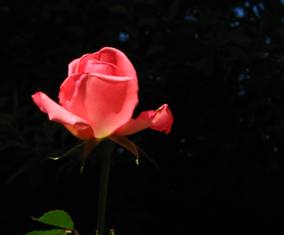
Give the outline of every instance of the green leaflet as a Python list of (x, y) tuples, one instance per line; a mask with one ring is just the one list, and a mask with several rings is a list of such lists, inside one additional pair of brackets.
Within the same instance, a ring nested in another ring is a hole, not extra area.
[(45, 224), (62, 228), (66, 230), (73, 230), (74, 228), (74, 224), (69, 214), (62, 210), (52, 210), (42, 215), (41, 217), (37, 218), (32, 218), (37, 221)]

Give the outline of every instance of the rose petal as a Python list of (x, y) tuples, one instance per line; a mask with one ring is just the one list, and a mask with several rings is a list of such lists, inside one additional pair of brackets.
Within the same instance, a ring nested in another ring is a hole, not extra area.
[(90, 126), (86, 121), (70, 112), (52, 100), (45, 94), (41, 92), (36, 92), (32, 97), (34, 102), (38, 106), (41, 111), (48, 114), (49, 119), (62, 124), (73, 134), (77, 137), (81, 139), (89, 139), (93, 138), (93, 134), (92, 130)]
[(97, 57), (97, 60), (111, 64), (116, 66), (122, 71), (123, 75), (131, 77), (136, 77), (136, 72), (132, 64), (128, 58), (124, 53), (117, 49), (110, 47), (104, 47), (99, 51), (96, 53), (95, 53)]
[(73, 125), (66, 125), (63, 124), (68, 131), (72, 133), (75, 136), (80, 139), (85, 140), (90, 140), (95, 138), (94, 135), (93, 131), (91, 127), (91, 126), (79, 123), (77, 123)]
[(89, 79), (85, 80), (87, 84), (85, 86), (86, 89), (85, 94), (85, 98), (84, 100), (86, 109), (88, 113), (88, 118), (93, 128), (96, 137), (101, 138), (105, 137), (109, 135), (119, 127), (126, 123), (132, 116), (135, 108), (138, 102), (138, 91), (137, 80), (133, 78), (129, 80), (124, 80), (120, 81), (116, 80), (112, 80), (111, 78), (106, 79), (96, 76), (90, 75)]
[[(60, 88), (60, 103), (69, 111), (87, 121), (92, 127), (96, 138), (102, 138), (109, 135), (120, 126), (124, 124), (132, 117), (134, 109), (138, 102), (138, 87), (136, 78), (129, 77), (125, 77), (125, 79), (118, 79), (114, 76), (99, 76), (84, 74), (72, 76), (65, 81)], [(72, 98), (68, 93), (73, 93)]]
[(80, 73), (80, 71), (84, 71), (85, 65), (88, 61), (88, 60), (92, 58), (93, 54), (89, 53), (85, 54), (79, 58), (78, 58), (74, 60), (70, 63), (69, 62), (68, 69), (68, 76), (72, 76), (71, 75)]
[(77, 69), (78, 65), (80, 59), (77, 59), (73, 60), (70, 64), (69, 62), (68, 69), (68, 76), (70, 76), (77, 73)]
[(124, 81), (128, 81), (132, 79), (133, 79), (133, 77), (125, 76), (116, 76), (104, 74), (98, 73), (91, 73), (90, 75), (106, 80), (108, 80), (112, 82), (117, 82), (115, 81), (119, 82)]
[(167, 134), (171, 131), (171, 127), (174, 119), (172, 114), (167, 104), (165, 104), (161, 106), (161, 107), (154, 111), (153, 110), (149, 111), (145, 111), (140, 114), (136, 119), (130, 119), (126, 124), (119, 128), (115, 131), (114, 135), (130, 135), (143, 130), (147, 128), (150, 128), (159, 131), (164, 132)]
[(120, 76), (124, 76), (124, 74), (122, 70), (118, 67), (115, 65), (109, 63), (98, 61), (94, 59), (92, 59), (87, 62), (83, 71), (82, 72), (88, 73), (92, 73), (110, 75), (120, 77)]
[(88, 79), (88, 74), (75, 74), (65, 79), (65, 80), (60, 87), (59, 98), (59, 103), (66, 109), (72, 113), (80, 117), (88, 122), (89, 122), (89, 120), (85, 105), (86, 85), (85, 79)]
[(86, 54), (80, 58), (71, 62), (69, 66), (69, 77), (63, 83), (60, 88), (59, 99), (60, 104), (69, 111), (87, 121), (92, 127), (96, 138), (102, 138), (108, 136), (119, 127), (126, 123), (132, 116), (134, 109), (138, 102), (138, 85), (136, 73), (134, 67), (125, 54), (118, 50), (110, 47), (106, 47), (93, 54)]
[(122, 52), (117, 49), (109, 47), (105, 47), (97, 52), (90, 54), (86, 54), (79, 58), (72, 61), (69, 65), (68, 76), (75, 74), (82, 73), (93, 73), (100, 74), (117, 76), (136, 77), (136, 72), (134, 67), (126, 55)]
[(80, 75), (76, 74), (78, 75), (72, 75), (66, 78), (61, 85), (60, 88), (59, 94), (58, 99), (59, 97), (59, 102), (64, 108), (68, 109), (69, 105), (70, 107), (70, 102), (74, 94), (76, 83), (76, 79), (77, 81), (80, 77)]

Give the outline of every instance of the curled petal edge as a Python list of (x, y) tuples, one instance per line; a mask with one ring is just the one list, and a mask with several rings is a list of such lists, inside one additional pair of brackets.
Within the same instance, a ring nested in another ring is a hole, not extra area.
[(32, 98), (34, 102), (42, 112), (47, 113), (50, 120), (57, 122), (63, 125), (74, 135), (80, 139), (86, 140), (88, 139), (92, 139), (94, 135), (91, 127), (86, 121), (70, 112), (55, 102), (42, 92), (36, 92), (32, 97)]
[(169, 134), (174, 120), (172, 113), (167, 104), (164, 104), (157, 109), (158, 110), (143, 111), (137, 118), (133, 119), (131, 119), (125, 124), (119, 128), (114, 132), (114, 135), (123, 136), (127, 135), (131, 135), (138, 132), (148, 128)]

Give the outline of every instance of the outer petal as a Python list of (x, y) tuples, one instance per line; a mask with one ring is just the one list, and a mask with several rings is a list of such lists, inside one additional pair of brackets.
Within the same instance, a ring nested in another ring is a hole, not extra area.
[(61, 105), (71, 112), (87, 121), (92, 127), (96, 138), (102, 138), (107, 136), (124, 124), (132, 117), (134, 109), (138, 102), (138, 87), (136, 78), (130, 77), (119, 77), (119, 79), (115, 76), (97, 76), (94, 74), (83, 74), (79, 75), (75, 75), (68, 78), (61, 86), (59, 96)]
[(60, 87), (59, 98), (59, 102), (63, 107), (71, 112), (87, 121), (89, 120), (86, 110), (85, 102), (86, 96), (86, 83), (85, 79), (88, 79), (88, 74), (74, 74), (66, 79), (62, 84)]
[(34, 102), (38, 106), (41, 111), (48, 114), (49, 119), (57, 122), (62, 124), (73, 134), (77, 137), (81, 139), (89, 139), (93, 138), (93, 132), (90, 126), (86, 121), (70, 112), (62, 107), (52, 100), (45, 94), (41, 92), (36, 92), (32, 97)]
[(135, 78), (128, 78), (128, 80), (119, 80), (108, 78), (107, 79), (100, 77), (90, 75), (88, 79), (85, 79), (86, 84), (82, 83), (82, 87), (85, 87), (85, 94), (84, 103), (86, 108), (88, 119), (92, 126), (96, 137), (99, 138), (103, 138), (110, 135), (119, 127), (126, 123), (132, 116), (135, 108), (138, 102), (138, 89), (137, 82)]
[(149, 111), (145, 111), (140, 114), (136, 119), (132, 119), (130, 120), (124, 125), (119, 128), (115, 131), (114, 135), (130, 135), (143, 130), (147, 128), (150, 128), (158, 131), (165, 132), (167, 135), (171, 130), (174, 118), (167, 104), (165, 104), (161, 106), (161, 107), (154, 111), (153, 110)]

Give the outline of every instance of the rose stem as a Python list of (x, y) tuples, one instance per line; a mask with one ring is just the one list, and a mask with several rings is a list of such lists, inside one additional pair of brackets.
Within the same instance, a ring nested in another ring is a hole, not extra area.
[(104, 140), (101, 144), (101, 150), (103, 154), (102, 155), (100, 161), (101, 159), (100, 179), (99, 192), (98, 211), (97, 230), (97, 234), (100, 235), (105, 235), (107, 234), (106, 223), (106, 219), (107, 197), (109, 180), (111, 165), (111, 158), (114, 147), (114, 145), (111, 141), (107, 140)]

